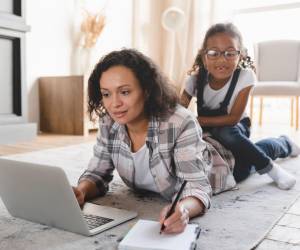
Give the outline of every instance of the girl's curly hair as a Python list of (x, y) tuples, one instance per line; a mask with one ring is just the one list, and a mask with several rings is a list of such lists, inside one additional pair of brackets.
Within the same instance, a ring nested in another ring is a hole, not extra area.
[(211, 37), (219, 33), (225, 33), (227, 34), (233, 38), (238, 40), (239, 45), (241, 53), (241, 58), (239, 62), (238, 67), (243, 68), (252, 68), (255, 72), (255, 66), (254, 68), (253, 62), (247, 52), (247, 50), (244, 46), (242, 36), (240, 32), (234, 24), (230, 23), (217, 23), (209, 28), (205, 35), (202, 46), (199, 50), (191, 70), (187, 74), (198, 73), (205, 70), (204, 68), (204, 64), (202, 60), (202, 58), (207, 48), (207, 40)]

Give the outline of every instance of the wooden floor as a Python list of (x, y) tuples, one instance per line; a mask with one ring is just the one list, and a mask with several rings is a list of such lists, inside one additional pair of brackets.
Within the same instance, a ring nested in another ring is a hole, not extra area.
[(257, 250), (300, 250), (300, 199), (298, 198), (297, 200), (282, 217), (275, 226), (274, 226), (261, 243), (256, 249)]
[(41, 133), (32, 141), (15, 144), (9, 145), (0, 145), (0, 156), (5, 155), (7, 155), (23, 153), (46, 149), (71, 145), (78, 144), (86, 142), (96, 141), (96, 139), (97, 131), (90, 131), (89, 135), (87, 136), (62, 135)]
[[(295, 202), (295, 203), (275, 226), (256, 249), (257, 250), (300, 250), (300, 199)], [(0, 145), (0, 155), (6, 155), (23, 153), (52, 148), (88, 142), (96, 140), (96, 132), (91, 132), (88, 137), (78, 136), (64, 135), (42, 134), (38, 135), (36, 139), (30, 142), (26, 142), (13, 145)], [(281, 134), (285, 134), (291, 137), (296, 142), (300, 145), (300, 131), (290, 127), (288, 124), (267, 124), (262, 127), (253, 126), (252, 135), (253, 140), (271, 136), (277, 136)]]

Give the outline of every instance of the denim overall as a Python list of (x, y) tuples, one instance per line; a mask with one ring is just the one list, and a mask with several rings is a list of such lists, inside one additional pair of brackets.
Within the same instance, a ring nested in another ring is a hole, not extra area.
[[(208, 108), (203, 106), (204, 100), (203, 96), (204, 88), (205, 84), (203, 80), (206, 80), (208, 76), (207, 72), (205, 69), (205, 74), (207, 75), (202, 78), (203, 82), (199, 84), (199, 87), (197, 91), (197, 110), (198, 116), (209, 116), (207, 117), (218, 116), (227, 115), (228, 113), (227, 108), (229, 104), (230, 100), (232, 96), (238, 80), (239, 75), (241, 70), (240, 69), (236, 69), (234, 73), (228, 90), (224, 99), (220, 104), (220, 107), (216, 109), (210, 109)], [(247, 127), (247, 133), (250, 133), (250, 128), (251, 124), (250, 119), (247, 117), (239, 121)], [(212, 128), (208, 127), (203, 127), (201, 128), (205, 131), (208, 131)]]
[[(285, 158), (290, 154), (291, 148), (285, 137), (275, 138), (268, 138), (254, 143), (249, 139), (250, 133), (250, 128), (251, 124), (250, 119), (248, 117), (244, 118), (235, 125), (230, 126), (210, 127), (201, 127), (205, 131), (209, 131), (214, 138), (221, 143), (221, 144), (232, 152), (235, 158), (235, 165), (233, 174), (237, 182), (244, 180), (250, 173), (252, 167), (254, 167), (259, 174), (267, 173), (272, 167), (272, 160), (279, 158)], [(220, 104), (219, 109), (210, 109), (206, 107), (203, 107), (203, 95), (205, 83), (207, 80), (207, 71), (202, 68), (197, 80), (198, 87), (197, 92), (197, 104), (198, 116), (219, 116), (228, 114), (227, 109), (229, 103), (237, 83), (240, 72), (240, 69), (235, 70), (228, 90), (224, 99)]]

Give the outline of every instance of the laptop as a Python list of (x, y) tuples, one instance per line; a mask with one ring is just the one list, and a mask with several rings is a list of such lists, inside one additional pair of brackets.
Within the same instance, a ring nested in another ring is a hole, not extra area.
[(49, 166), (4, 159), (0, 159), (0, 195), (4, 204), (11, 215), (16, 217), (72, 232), (88, 236), (94, 235), (108, 229), (109, 229), (138, 216), (136, 212), (88, 203), (85, 204), (82, 210), (81, 210), (74, 193), (67, 179), (65, 172), (60, 167)]

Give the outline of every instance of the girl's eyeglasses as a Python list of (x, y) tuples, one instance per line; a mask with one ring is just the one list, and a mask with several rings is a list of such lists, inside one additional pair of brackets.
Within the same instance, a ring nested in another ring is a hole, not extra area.
[(239, 50), (223, 51), (211, 50), (207, 50), (205, 53), (208, 59), (215, 60), (219, 58), (222, 54), (227, 60), (233, 60), (237, 58), (240, 54), (240, 52)]

